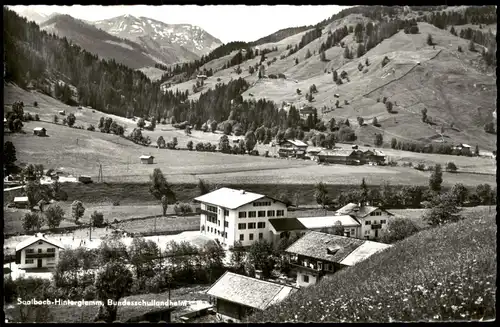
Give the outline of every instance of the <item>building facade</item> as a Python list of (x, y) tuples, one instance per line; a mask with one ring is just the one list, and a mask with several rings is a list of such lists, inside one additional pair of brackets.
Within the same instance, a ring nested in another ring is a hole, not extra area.
[(46, 238), (43, 234), (39, 234), (20, 243), (16, 247), (16, 262), (20, 269), (35, 268), (54, 268), (57, 264), (60, 251), (63, 247), (58, 241)]
[(140, 160), (142, 164), (153, 164), (154, 162), (154, 156), (150, 155), (142, 155), (141, 157), (140, 155)]
[(362, 203), (354, 204), (355, 203), (350, 203), (345, 206), (338, 210), (337, 210), (335, 214), (340, 216), (349, 215), (355, 218), (360, 224), (360, 229), (357, 237), (370, 240), (374, 240), (378, 239), (386, 232), (387, 228), (388, 220), (393, 214), (379, 207), (367, 205)]
[(307, 144), (299, 140), (292, 140), (286, 139), (279, 143), (279, 148), (278, 153), (280, 157), (284, 157), (303, 158), (305, 157), (308, 146)]
[(194, 199), (200, 203), (200, 232), (204, 235), (215, 240), (218, 240), (222, 245), (227, 247), (236, 245), (239, 241), (242, 246), (249, 246), (255, 241), (264, 239), (272, 243), (272, 235), (269, 220), (271, 218), (288, 218), (287, 206), (285, 203), (267, 196), (241, 190), (236, 190), (228, 188), (222, 188)]

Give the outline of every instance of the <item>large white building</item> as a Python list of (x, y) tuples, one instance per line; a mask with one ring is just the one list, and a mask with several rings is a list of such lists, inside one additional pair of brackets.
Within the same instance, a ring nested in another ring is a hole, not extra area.
[(356, 231), (356, 236), (354, 237), (365, 239), (379, 239), (384, 234), (387, 228), (388, 219), (394, 215), (382, 208), (361, 203), (356, 204), (354, 203), (350, 203), (336, 211), (335, 215), (342, 216), (349, 215), (355, 218), (360, 224), (360, 229)]
[(19, 243), (16, 247), (16, 263), (20, 269), (33, 268), (52, 268), (56, 266), (59, 258), (59, 253), (63, 246), (56, 240), (47, 238), (42, 234), (37, 234), (37, 235)]
[(194, 199), (201, 203), (200, 230), (202, 234), (220, 242), (223, 245), (227, 247), (232, 246), (239, 242), (244, 246), (249, 246), (255, 241), (262, 239), (272, 242), (274, 238), (269, 221), (270, 218), (280, 218), (287, 219), (288, 215), (287, 209), (287, 205), (281, 201), (272, 198), (268, 196), (254, 193), (243, 190), (238, 190), (227, 188), (222, 188)]

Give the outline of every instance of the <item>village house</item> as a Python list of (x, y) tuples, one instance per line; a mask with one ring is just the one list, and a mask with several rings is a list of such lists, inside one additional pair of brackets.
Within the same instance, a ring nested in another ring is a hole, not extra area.
[(154, 156), (150, 155), (144, 155), (140, 156), (141, 163), (144, 164), (153, 164), (154, 162)]
[(20, 269), (33, 268), (52, 268), (56, 266), (59, 258), (59, 253), (63, 246), (56, 240), (47, 238), (44, 234), (39, 234), (19, 243), (16, 247), (16, 264), (18, 264)]
[(236, 190), (228, 188), (220, 188), (220, 189), (193, 199), (201, 203), (200, 226), (200, 230), (202, 234), (214, 240), (217, 240), (225, 247), (233, 246), (240, 242), (242, 246), (249, 246), (255, 241), (263, 239), (272, 242), (274, 234), (270, 230), (269, 218), (287, 218), (287, 204), (281, 201), (272, 198), (268, 196), (254, 193), (243, 190)]
[(279, 147), (278, 153), (280, 157), (288, 157), (301, 158), (305, 157), (305, 155), (308, 145), (305, 143), (299, 140), (294, 140), (284, 139), (283, 141), (279, 143)]
[(363, 152), (360, 150), (345, 150), (339, 149), (341, 150), (325, 151), (320, 151), (317, 156), (318, 156), (318, 161), (321, 163), (346, 164), (344, 165), (359, 165), (363, 163), (364, 159)]
[(16, 208), (27, 208), (29, 205), (28, 197), (27, 196), (23, 196), (21, 197), (15, 197), (14, 200), (14, 204)]
[(365, 203), (349, 203), (335, 212), (335, 215), (342, 216), (349, 215), (355, 218), (362, 225), (358, 235), (359, 238), (372, 239), (377, 239), (381, 237), (387, 229), (388, 220), (393, 214), (379, 207), (369, 205)]
[(297, 288), (285, 285), (270, 282), (237, 274), (227, 271), (211, 287), (206, 293), (215, 298), (215, 306), (217, 318), (225, 322), (236, 323), (242, 322), (245, 317), (254, 311), (265, 310), (272, 305), (280, 302), (298, 290)]
[(308, 118), (306, 117), (310, 114), (313, 115), (316, 109), (310, 106), (305, 106), (299, 110), (299, 115), (300, 113), (301, 118)]
[(468, 155), (472, 155), (472, 149), (470, 145), (466, 144), (458, 144), (452, 148), (453, 153), (456, 154), (468, 156)]
[(293, 270), (297, 273), (296, 282), (296, 287), (306, 287), (315, 284), (319, 281), (326, 275), (330, 275), (346, 267), (352, 266), (378, 252), (386, 249), (392, 246), (387, 244), (347, 237), (311, 231), (310, 231), (286, 249), (286, 252)]
[(33, 129), (34, 135), (41, 136), (46, 136), (46, 129), (42, 127), (37, 127)]
[(207, 76), (205, 75), (199, 74), (201, 75), (197, 75), (197, 81), (201, 83), (203, 83), (207, 78)]
[(323, 149), (324, 148), (316, 147), (309, 147), (311, 148), (307, 148), (306, 153), (306, 157), (310, 159), (310, 160), (317, 161), (319, 160), (319, 156), (318, 155)]
[(364, 159), (366, 162), (378, 165), (382, 165), (385, 163), (386, 157), (384, 153), (378, 150), (375, 149), (371, 150), (369, 149), (364, 152)]
[(342, 216), (333, 216), (311, 217), (305, 217), (282, 219), (277, 218), (269, 219), (271, 230), (274, 236), (273, 242), (278, 242), (280, 239), (292, 237), (301, 237), (308, 231), (317, 231), (321, 232), (332, 233), (335, 227), (339, 223), (344, 229), (344, 236), (357, 238), (361, 238), (361, 223), (354, 218), (348, 215)]

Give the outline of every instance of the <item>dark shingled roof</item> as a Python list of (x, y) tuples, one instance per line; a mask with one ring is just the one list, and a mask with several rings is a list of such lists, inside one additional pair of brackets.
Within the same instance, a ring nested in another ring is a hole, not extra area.
[[(339, 263), (356, 249), (365, 243), (365, 241), (359, 239), (311, 231), (310, 231), (285, 250), (286, 252), (300, 255), (329, 262)], [(336, 250), (332, 254), (328, 253), (328, 249)]]
[(269, 219), (269, 222), (273, 227), (276, 231), (284, 231), (301, 230), (308, 229), (296, 218), (271, 218), (273, 219)]

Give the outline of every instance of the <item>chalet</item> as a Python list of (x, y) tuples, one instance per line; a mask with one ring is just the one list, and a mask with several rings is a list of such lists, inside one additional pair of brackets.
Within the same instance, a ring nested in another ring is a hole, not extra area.
[(202, 82), (207, 79), (207, 76), (205, 75), (197, 75), (197, 80), (198, 82)]
[(335, 212), (335, 215), (342, 216), (349, 215), (354, 217), (361, 225), (361, 229), (358, 238), (373, 239), (379, 239), (387, 229), (387, 221), (390, 216), (393, 216), (393, 214), (379, 207), (369, 205), (362, 203), (354, 204), (356, 203), (349, 203)]
[(24, 197), (15, 197), (14, 200), (14, 204), (16, 208), (27, 208), (29, 205), (28, 197), (26, 196), (22, 196)]
[(153, 164), (154, 162), (154, 156), (150, 155), (144, 155), (140, 156), (141, 163), (144, 164)]
[(365, 161), (369, 163), (373, 163), (378, 165), (383, 164), (385, 163), (386, 157), (384, 153), (378, 150), (374, 149), (372, 150), (366, 150), (364, 153), (364, 157)]
[(46, 129), (42, 127), (37, 127), (33, 129), (34, 135), (41, 136), (46, 136)]
[(352, 266), (378, 252), (386, 249), (392, 246), (387, 244), (380, 243), (348, 237), (310, 231), (285, 250), (293, 270), (297, 273), (296, 287), (306, 287), (317, 283), (320, 279), (326, 275), (330, 275), (346, 267)]
[(287, 205), (283, 202), (261, 194), (227, 188), (221, 188), (217, 190), (193, 199), (197, 202), (201, 203), (200, 225), (201, 233), (206, 236), (212, 239), (217, 240), (225, 247), (234, 246), (239, 242), (244, 246), (249, 246), (255, 241), (263, 239), (272, 242), (273, 234), (270, 230), (269, 218), (286, 218), (288, 214), (287, 211)]
[(344, 235), (347, 237), (361, 238), (361, 223), (354, 218), (348, 215), (341, 216), (332, 216), (310, 217), (305, 217), (281, 219), (279, 218), (269, 219), (271, 230), (274, 236), (273, 242), (276, 242), (284, 238), (288, 238), (293, 236), (300, 237), (309, 231), (317, 231), (329, 233), (332, 233), (335, 227), (339, 224), (344, 228)]
[(313, 115), (316, 111), (315, 107), (307, 106), (302, 108), (299, 110), (299, 114), (303, 117), (302, 118), (306, 117), (310, 114)]
[(61, 115), (65, 115), (65, 111), (63, 110), (64, 111), (59, 111), (60, 116)]
[(44, 235), (39, 233), (39, 234), (19, 243), (16, 247), (16, 264), (18, 264), (20, 269), (33, 268), (48, 268), (55, 267), (59, 258), (59, 253), (63, 246), (58, 241), (48, 238)]
[(285, 157), (304, 158), (308, 145), (305, 143), (299, 140), (294, 140), (284, 139), (283, 141), (279, 143), (279, 147), (278, 153), (280, 157)]
[(298, 290), (297, 288), (236, 274), (228, 271), (217, 280), (206, 293), (215, 298), (216, 305), (215, 306), (217, 318), (225, 322), (233, 322), (238, 323), (243, 321), (245, 317), (255, 311), (261, 311), (265, 310), (272, 305), (280, 302)]
[(335, 150), (333, 151), (322, 151), (318, 153), (318, 161), (321, 162), (339, 164), (353, 165), (357, 165), (362, 164), (364, 157), (363, 159), (362, 151), (356, 150)]
[(472, 153), (472, 149), (470, 145), (466, 144), (458, 144), (452, 148), (452, 151), (456, 153), (456, 154), (467, 155), (471, 155)]

